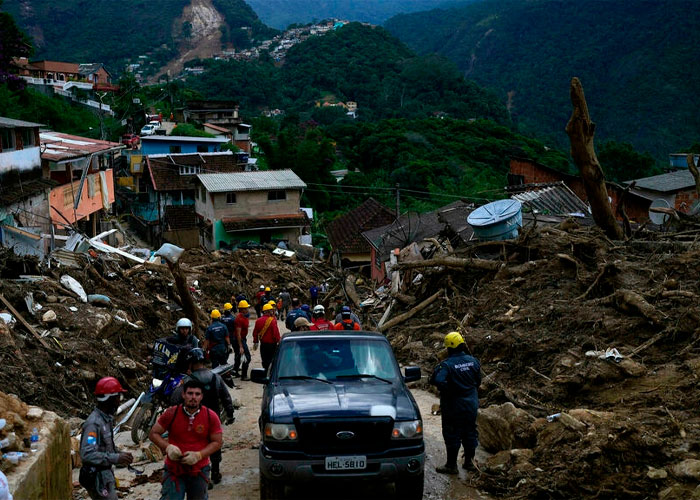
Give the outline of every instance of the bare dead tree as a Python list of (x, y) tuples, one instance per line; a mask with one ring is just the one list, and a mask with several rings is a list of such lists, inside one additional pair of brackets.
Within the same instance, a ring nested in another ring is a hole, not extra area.
[(593, 217), (597, 225), (602, 228), (609, 238), (617, 240), (623, 239), (623, 232), (616, 220), (608, 198), (608, 193), (603, 172), (595, 152), (594, 145), (595, 124), (591, 120), (582, 85), (577, 77), (571, 79), (570, 93), (573, 109), (571, 117), (566, 127), (566, 131), (570, 139), (571, 147), (571, 155), (581, 174), (587, 196), (590, 203)]
[(692, 175), (695, 181), (696, 188), (696, 192), (700, 198), (700, 173), (694, 161), (694, 154), (691, 153), (687, 155), (686, 159), (688, 168)]

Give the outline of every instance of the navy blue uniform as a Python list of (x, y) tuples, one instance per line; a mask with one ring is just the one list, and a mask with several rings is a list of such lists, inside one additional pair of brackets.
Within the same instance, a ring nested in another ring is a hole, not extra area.
[(229, 337), (229, 331), (225, 324), (215, 319), (205, 332), (205, 339), (209, 342), (208, 346), (209, 350), (210, 358), (213, 368), (226, 363), (228, 358), (227, 345), (226, 338)]
[(440, 395), (443, 437), (448, 450), (459, 450), (461, 443), (467, 454), (478, 446), (478, 434), (476, 424), (477, 413), (479, 404), (478, 395), (478, 388), (481, 382), (481, 369), (479, 361), (475, 358), (463, 352), (454, 352), (436, 367), (431, 378), (431, 383), (439, 389)]
[(302, 317), (307, 318), (310, 322), (310, 318), (300, 307), (290, 311), (285, 320), (285, 324), (290, 331), (296, 331), (294, 324), (296, 319)]
[(229, 336), (229, 339), (233, 339), (235, 336), (235, 318), (230, 311), (226, 311), (222, 316), (220, 320), (227, 328)]

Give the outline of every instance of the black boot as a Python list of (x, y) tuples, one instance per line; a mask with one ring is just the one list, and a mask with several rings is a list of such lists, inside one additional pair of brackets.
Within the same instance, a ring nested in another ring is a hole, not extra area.
[(464, 470), (472, 471), (476, 470), (473, 461), (475, 454), (476, 449), (465, 449), (464, 462), (462, 466)]
[(247, 381), (248, 379), (248, 364), (243, 364), (241, 372), (241, 380), (243, 381)]
[(447, 448), (447, 460), (445, 465), (436, 468), (436, 472), (443, 474), (455, 475), (458, 474), (457, 460), (459, 449)]

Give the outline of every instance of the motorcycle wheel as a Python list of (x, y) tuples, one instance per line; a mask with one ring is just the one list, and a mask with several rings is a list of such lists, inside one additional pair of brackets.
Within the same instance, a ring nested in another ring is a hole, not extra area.
[(151, 423), (155, 409), (153, 403), (145, 403), (137, 412), (134, 418), (131, 430), (131, 437), (134, 444), (139, 444), (147, 439), (151, 428)]

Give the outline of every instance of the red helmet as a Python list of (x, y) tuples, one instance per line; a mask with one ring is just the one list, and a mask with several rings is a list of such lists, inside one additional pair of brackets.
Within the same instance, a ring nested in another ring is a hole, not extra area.
[(111, 394), (127, 392), (121, 385), (119, 381), (114, 377), (104, 377), (97, 382), (94, 393), (96, 396), (111, 395)]

